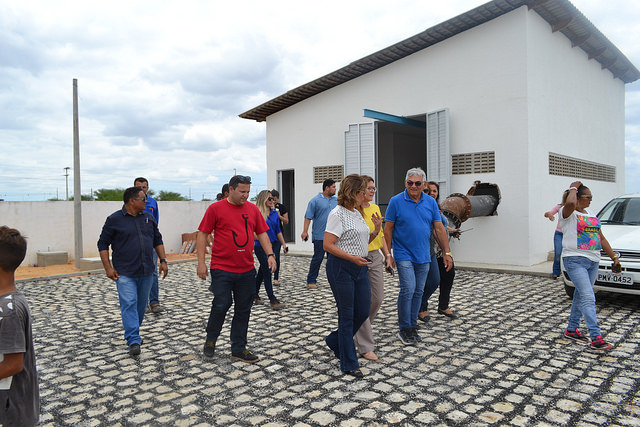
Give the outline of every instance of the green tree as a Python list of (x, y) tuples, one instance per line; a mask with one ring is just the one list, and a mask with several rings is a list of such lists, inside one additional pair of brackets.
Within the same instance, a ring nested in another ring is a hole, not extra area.
[(160, 201), (184, 201), (188, 200), (187, 198), (183, 196), (176, 192), (173, 192), (160, 190), (158, 196), (155, 198)]
[(104, 189), (99, 189), (94, 192), (95, 196), (95, 200), (100, 201), (123, 201), (123, 194), (125, 190), (121, 188), (110, 189), (106, 189), (102, 188)]
[[(94, 200), (92, 196), (89, 194), (84, 194), (86, 195), (81, 195), (81, 200), (84, 201), (90, 201)], [(72, 196), (68, 199), (71, 201), (75, 200), (74, 199), (74, 197)]]

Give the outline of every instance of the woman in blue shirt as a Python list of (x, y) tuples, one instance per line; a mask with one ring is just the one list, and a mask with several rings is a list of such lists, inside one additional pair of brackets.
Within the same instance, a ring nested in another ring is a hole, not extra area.
[[(289, 252), (282, 234), (278, 212), (274, 208), (274, 199), (268, 190), (263, 190), (258, 194), (256, 204), (263, 216), (269, 228), (267, 231), (272, 247), (274, 253), (279, 253), (281, 245), (285, 254)], [(270, 307), (276, 310), (282, 308), (284, 304), (279, 301), (275, 296), (273, 292), (272, 277), (268, 264), (268, 257), (257, 239), (255, 241), (254, 251), (260, 263), (260, 267), (256, 276), (256, 293), (254, 299), (254, 303), (262, 303), (259, 294), (260, 286), (264, 280), (264, 286), (270, 301)]]

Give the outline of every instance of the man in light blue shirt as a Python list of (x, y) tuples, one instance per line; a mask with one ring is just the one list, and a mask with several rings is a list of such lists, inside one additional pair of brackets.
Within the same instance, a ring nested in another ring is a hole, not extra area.
[(312, 233), (312, 240), (314, 247), (314, 254), (311, 261), (307, 278), (307, 284), (310, 289), (317, 289), (317, 278), (321, 264), (325, 254), (323, 247), (323, 241), (327, 220), (329, 213), (337, 204), (335, 180), (327, 179), (323, 182), (323, 191), (309, 201), (305, 214), (303, 230), (301, 236), (304, 241), (308, 241), (308, 228), (313, 220)]
[(436, 239), (445, 254), (442, 259), (448, 272), (453, 264), (446, 231), (442, 222), (438, 206), (434, 198), (422, 192), (427, 177), (421, 168), (413, 168), (407, 172), (405, 182), (405, 191), (391, 198), (385, 214), (384, 238), (389, 249), (393, 248), (393, 255), (390, 259), (392, 269), (397, 265), (400, 291), (398, 297), (398, 321), (400, 330), (398, 336), (404, 345), (414, 344), (420, 340), (417, 330), (417, 317), (430, 264), (430, 243), (429, 238), (433, 227)]

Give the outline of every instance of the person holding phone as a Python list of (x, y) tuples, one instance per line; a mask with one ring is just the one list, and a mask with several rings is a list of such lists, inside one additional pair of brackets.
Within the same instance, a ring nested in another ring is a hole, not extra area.
[[(278, 213), (274, 208), (274, 199), (268, 190), (263, 190), (258, 194), (256, 204), (268, 226), (267, 234), (271, 243), (273, 253), (278, 255), (282, 246), (286, 255), (288, 251), (280, 226), (280, 221)], [(255, 280), (256, 286), (256, 293), (254, 297), (254, 303), (263, 303), (259, 296), (259, 289), (264, 280), (264, 286), (270, 301), (271, 308), (275, 310), (281, 309), (284, 305), (274, 295), (272, 283), (272, 273), (269, 268), (267, 255), (261, 246), (259, 241), (256, 239), (254, 245), (254, 251), (259, 262), (260, 266)]]
[[(368, 269), (368, 275), (371, 292), (371, 299), (369, 311), (369, 317), (365, 320), (360, 328), (356, 333), (354, 337), (359, 355), (368, 360), (378, 360), (378, 356), (374, 353), (375, 345), (375, 340), (373, 336), (372, 323), (381, 305), (384, 298), (384, 271), (386, 266), (386, 261), (391, 255), (384, 239), (384, 235), (381, 229), (382, 218), (380, 210), (378, 206), (372, 202), (374, 198), (376, 191), (375, 183), (373, 178), (369, 176), (363, 175), (367, 185), (362, 207), (364, 219), (369, 227), (370, 233), (373, 238), (369, 244), (367, 257), (373, 262)], [(393, 269), (388, 266), (390, 274), (393, 274)]]
[[(326, 273), (338, 309), (338, 329), (330, 333), (324, 340), (340, 361), (341, 370), (348, 375), (358, 378), (364, 377), (359, 365), (353, 337), (369, 315), (371, 293), (367, 271), (372, 262), (367, 259), (369, 242), (374, 238), (363, 216), (362, 206), (366, 190), (366, 181), (358, 175), (353, 174), (347, 176), (341, 181), (337, 199), (337, 206), (329, 212), (323, 242), (323, 248), (328, 254)], [(376, 235), (380, 230), (380, 223), (374, 230)]]

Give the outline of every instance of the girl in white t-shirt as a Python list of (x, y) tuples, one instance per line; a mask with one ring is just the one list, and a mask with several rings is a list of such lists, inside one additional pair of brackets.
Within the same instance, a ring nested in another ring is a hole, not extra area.
[[(552, 277), (555, 281), (561, 274), (561, 267), (560, 265), (562, 249), (562, 229), (560, 223), (560, 218), (559, 216), (554, 236), (554, 257), (552, 271)], [(565, 204), (568, 196), (569, 190), (565, 190), (563, 194), (561, 203), (556, 205), (543, 215), (551, 221), (555, 221), (555, 216)]]
[[(614, 252), (601, 231), (599, 219), (587, 209), (591, 203), (592, 197), (591, 191), (578, 180), (571, 184), (566, 202), (561, 211), (559, 221), (562, 228), (563, 237), (562, 244), (562, 259), (567, 273), (575, 286), (574, 294), (567, 328), (564, 332), (564, 337), (589, 345), (594, 350), (610, 350), (613, 346), (602, 339), (596, 316), (595, 299), (593, 288), (597, 275), (601, 249), (609, 255), (615, 264), (619, 264), (618, 256)], [(584, 316), (591, 340), (581, 334), (578, 329), (580, 319)]]

